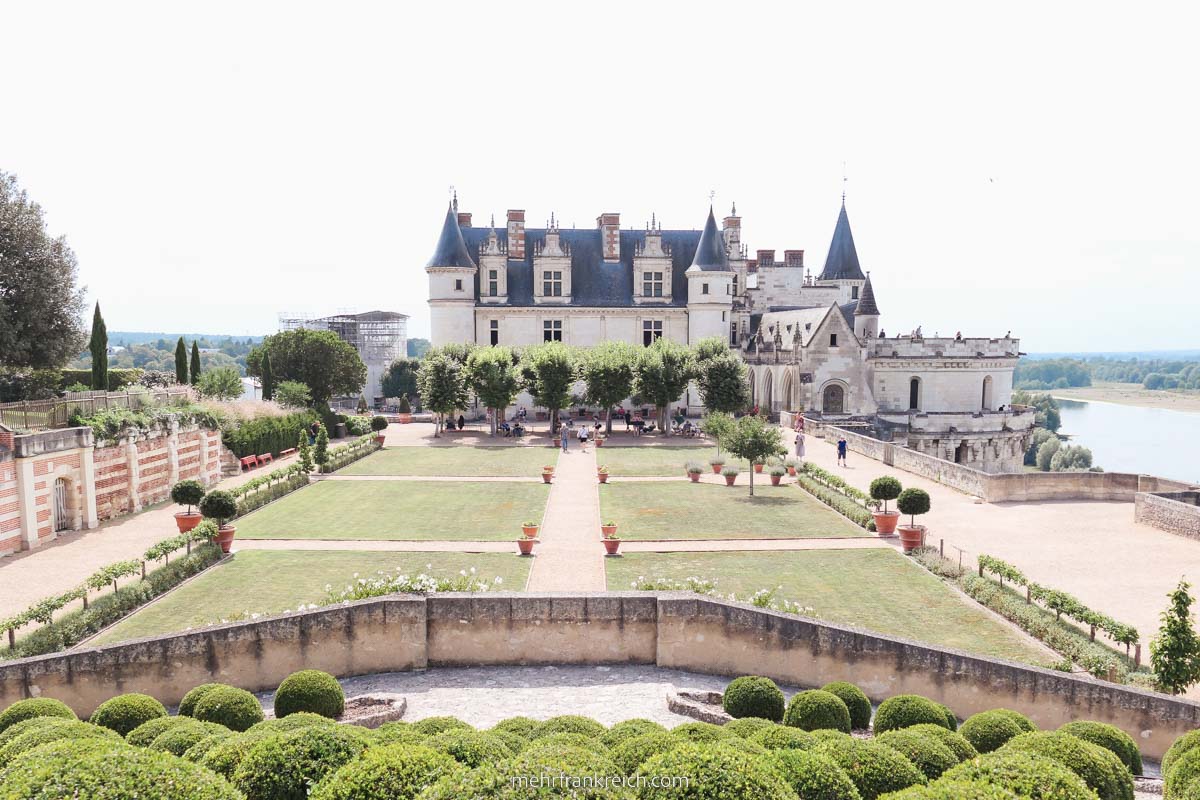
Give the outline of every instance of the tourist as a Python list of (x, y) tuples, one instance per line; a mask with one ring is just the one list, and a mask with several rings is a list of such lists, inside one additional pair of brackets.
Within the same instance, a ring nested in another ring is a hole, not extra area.
[(563, 452), (567, 452), (569, 449), (569, 430), (566, 424), (562, 424), (560, 427), (560, 433), (561, 447)]
[(314, 421), (309, 428), (309, 445), (314, 445), (319, 434), (320, 428), (321, 426), (319, 422)]
[(794, 439), (795, 449), (795, 455), (798, 460), (803, 458), (805, 455), (805, 438), (802, 430), (798, 430)]
[(842, 466), (847, 466), (847, 442), (844, 436), (840, 436), (837, 445), (837, 456), (838, 464)]
[(465, 418), (461, 413), (458, 418), (458, 429), (463, 431), (465, 424)]
[(588, 428), (584, 425), (580, 425), (577, 431), (577, 437), (580, 443), (582, 452), (586, 452), (586, 447), (588, 439)]

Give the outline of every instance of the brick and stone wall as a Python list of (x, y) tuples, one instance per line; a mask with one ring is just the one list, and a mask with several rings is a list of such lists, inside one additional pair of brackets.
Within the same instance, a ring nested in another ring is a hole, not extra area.
[(10, 449), (0, 448), (0, 555), (19, 551), (21, 547), (19, 504), (16, 476), (16, 465)]
[(926, 645), (820, 621), (682, 593), (617, 592), (598, 594), (507, 594), (393, 596), (298, 613), (0, 664), (0, 708), (27, 696), (54, 696), (84, 716), (109, 697), (125, 692), (143, 692), (175, 705), (192, 686), (221, 681), (256, 691), (272, 690), (292, 671), (307, 668), (323, 669), (341, 677), (447, 666), (497, 666), (566, 664), (643, 664), (727, 676), (758, 674), (799, 686), (820, 686), (835, 680), (853, 681), (876, 702), (898, 693), (917, 693), (948, 705), (960, 719), (987, 708), (1006, 707), (1028, 715), (1041, 729), (1054, 729), (1070, 720), (1089, 719), (1112, 723), (1131, 734), (1145, 756), (1159, 759), (1176, 737), (1200, 726), (1200, 703), (1097, 680)]
[(114, 442), (105, 442), (96, 448), (95, 461), (98, 518), (102, 520), (137, 511), (146, 506), (167, 499), (172, 485), (179, 480), (196, 479), (208, 487), (221, 478), (222, 445), (219, 432), (192, 426), (129, 436)]
[(1189, 491), (1154, 493), (1142, 491), (1135, 495), (1135, 520), (1179, 535), (1200, 540), (1200, 491)]

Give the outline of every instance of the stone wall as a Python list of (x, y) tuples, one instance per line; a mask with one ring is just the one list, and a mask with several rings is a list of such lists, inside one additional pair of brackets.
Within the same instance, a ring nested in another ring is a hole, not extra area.
[(21, 550), (20, 522), (18, 490), (16, 480), (16, 465), (10, 449), (0, 447), (0, 556)]
[(208, 487), (220, 480), (222, 448), (219, 431), (191, 426), (128, 436), (115, 442), (104, 442), (95, 448), (95, 463), (98, 518), (102, 520), (141, 510), (145, 506), (168, 499), (171, 486), (179, 480), (196, 479)]
[(1153, 526), (1169, 532), (1195, 539), (1200, 539), (1200, 491), (1190, 491), (1154, 493), (1142, 491), (1135, 494), (1135, 521)]
[(1144, 754), (1158, 759), (1177, 736), (1200, 725), (1200, 704), (1079, 676), (981, 657), (809, 619), (682, 593), (619, 592), (599, 594), (517, 594), (396, 596), (67, 653), (0, 663), (0, 708), (27, 696), (58, 697), (83, 716), (112, 695), (136, 690), (176, 705), (190, 687), (217, 680), (256, 691), (271, 690), (291, 672), (303, 668), (323, 669), (341, 677), (443, 666), (479, 666), (635, 663), (721, 675), (759, 674), (802, 686), (819, 686), (834, 680), (853, 680), (876, 702), (897, 693), (918, 693), (947, 704), (960, 718), (988, 708), (1007, 707), (1029, 715), (1041, 728), (1052, 729), (1072, 719), (1094, 719), (1112, 723), (1132, 734)]

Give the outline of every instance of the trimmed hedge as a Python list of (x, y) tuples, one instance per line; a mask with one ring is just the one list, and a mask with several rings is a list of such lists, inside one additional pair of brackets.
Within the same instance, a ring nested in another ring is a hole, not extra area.
[[(690, 800), (725, 800), (729, 798), (753, 798), (757, 800), (793, 800), (795, 795), (781, 774), (758, 758), (722, 746), (706, 747), (689, 744), (651, 758), (639, 769), (642, 774), (684, 779), (688, 787), (687, 796)], [(680, 790), (665, 780), (662, 785), (648, 784), (638, 790), (638, 800), (679, 800)]]
[(164, 705), (156, 699), (145, 694), (127, 693), (110, 699), (101, 704), (92, 714), (89, 721), (93, 724), (108, 728), (124, 736), (143, 723), (155, 718), (168, 716)]
[[(610, 789), (600, 784), (592, 785), (583, 782), (591, 776), (614, 775), (617, 769), (609, 758), (585, 749), (568, 747), (556, 748), (547, 747), (527, 750), (503, 768), (506, 778), (518, 778), (532, 776), (544, 776), (543, 780), (556, 781), (560, 787), (578, 781), (578, 787), (572, 786), (569, 796), (574, 800), (624, 800), (632, 797), (632, 792)], [(532, 792), (510, 789), (498, 795), (504, 799), (535, 796)], [(560, 788), (558, 792), (545, 792), (550, 798), (565, 791)]]
[[(1191, 749), (1171, 762), (1169, 770), (1163, 769), (1164, 783), (1164, 798), (1178, 798), (1184, 793), (1200, 786), (1200, 749)], [(0, 764), (3, 764), (2, 750), (0, 752)]]
[(1025, 733), (1014, 719), (998, 709), (976, 713), (965, 720), (958, 731), (981, 754), (995, 751), (1012, 739)]
[(190, 717), (178, 716), (163, 716), (149, 720), (126, 734), (125, 739), (128, 744), (139, 747), (147, 747), (159, 736), (172, 727), (193, 721)]
[(976, 757), (980, 754), (961, 733), (950, 731), (939, 725), (926, 723), (913, 726), (902, 730), (920, 733), (935, 738), (950, 750), (960, 763)]
[(744, 676), (735, 679), (726, 686), (722, 698), (723, 710), (734, 718), (755, 717), (777, 722), (782, 720), (785, 708), (785, 699), (783, 693), (772, 679), (759, 676)]
[[(608, 748), (612, 748), (632, 738), (650, 733), (667, 733), (667, 728), (659, 723), (646, 719), (635, 718), (619, 722), (613, 725), (600, 736), (600, 742)], [(499, 724), (493, 730), (499, 729)]]
[(888, 731), (876, 737), (875, 741), (891, 748), (905, 756), (930, 780), (936, 780), (946, 771), (960, 763), (959, 758), (950, 749), (935, 738), (919, 731), (914, 731), (911, 726), (906, 728)]
[(15, 702), (0, 712), (0, 732), (17, 723), (36, 717), (55, 717), (73, 720), (77, 719), (75, 712), (63, 702), (52, 698), (29, 698)]
[(459, 773), (460, 768), (454, 759), (429, 747), (399, 744), (373, 749), (331, 774), (312, 789), (311, 800), (404, 800), (417, 797), (424, 787), (434, 784), (442, 778)]
[(1008, 790), (992, 784), (972, 782), (940, 780), (927, 786), (917, 786), (889, 795), (888, 800), (1021, 800), (1018, 796)]
[(542, 722), (529, 717), (519, 716), (505, 719), (493, 726), (491, 730), (512, 733), (527, 738), (531, 738), (541, 726)]
[(282, 416), (260, 417), (222, 427), (222, 442), (239, 458), (251, 455), (270, 453), (277, 456), (282, 450), (296, 447), (299, 433), (317, 419), (316, 413), (307, 410), (290, 413)]
[(597, 737), (601, 736), (607, 730), (603, 725), (592, 719), (577, 715), (561, 715), (549, 719), (540, 725), (534, 738), (541, 738), (558, 733), (577, 733)]
[(1117, 755), (1133, 775), (1143, 775), (1143, 767), (1141, 755), (1136, 743), (1127, 733), (1113, 725), (1094, 721), (1075, 721), (1059, 727), (1060, 732), (1066, 733), (1105, 748)]
[(1027, 716), (1013, 710), (1004, 708), (998, 708), (993, 710), (999, 715), (1009, 719), (1014, 722), (1023, 733), (1037, 732), (1038, 728)]
[(247, 732), (252, 733), (265, 733), (269, 732), (278, 733), (290, 732), (314, 725), (335, 725), (339, 723), (327, 717), (310, 712), (295, 712), (282, 719), (277, 718), (261, 721), (250, 727)]
[(944, 704), (939, 704), (939, 705), (943, 712), (946, 721), (946, 725), (949, 730), (953, 732), (957, 731), (958, 725), (958, 721), (956, 716), (950, 708)]
[(832, 739), (820, 742), (814, 752), (827, 756), (845, 770), (864, 800), (873, 800), (883, 794), (896, 791), (927, 782), (925, 775), (907, 758), (895, 750), (877, 742), (848, 737), (844, 740)]
[(1177, 738), (1172, 744), (1161, 760), (1161, 772), (1164, 776), (1168, 774), (1174, 763), (1186, 753), (1200, 745), (1200, 730), (1193, 730)]
[(510, 758), (516, 754), (499, 735), (485, 733), (472, 730), (449, 730), (427, 740), (426, 746), (450, 756), (457, 762), (471, 768)]
[(827, 684), (820, 688), (837, 696), (846, 704), (850, 714), (852, 729), (865, 730), (869, 728), (872, 712), (872, 707), (870, 701), (862, 690), (852, 683), (839, 681)]
[(473, 726), (452, 716), (436, 716), (425, 718), (413, 723), (412, 727), (421, 734), (427, 736), (433, 736), (449, 730), (474, 730)]
[(776, 725), (752, 735), (750, 740), (770, 750), (793, 749), (812, 749), (818, 742), (814, 735), (796, 728), (784, 725)]
[(152, 750), (170, 753), (177, 756), (183, 756), (192, 746), (209, 737), (227, 738), (235, 734), (227, 728), (211, 723), (207, 723), (190, 720), (182, 724), (173, 726), (156, 737), (147, 748)]
[(257, 698), (251, 692), (231, 686), (218, 686), (204, 693), (194, 708), (193, 715), (198, 721), (216, 723), (234, 731), (241, 732), (264, 720), (264, 712)]
[(806, 690), (794, 695), (788, 704), (783, 721), (785, 725), (808, 731), (823, 729), (830, 729), (848, 733), (851, 729), (851, 724), (849, 710), (846, 705), (837, 695), (821, 690)]
[(70, 720), (60, 717), (50, 716), (48, 717), (35, 717), (27, 719), (10, 726), (0, 733), (0, 748), (13, 739), (28, 731), (44, 727), (51, 727), (75, 720)]
[(749, 739), (764, 730), (781, 727), (772, 721), (755, 717), (744, 717), (727, 723), (723, 726), (724, 730), (742, 739)]
[(860, 800), (861, 795), (844, 769), (826, 755), (800, 750), (788, 749), (775, 752), (765, 758), (764, 762), (778, 773), (802, 800)]
[(540, 737), (531, 741), (527, 747), (523, 748), (522, 752), (527, 752), (534, 749), (548, 749), (556, 751), (566, 748), (576, 748), (588, 750), (604, 756), (607, 752), (607, 748), (598, 738), (581, 733), (555, 733), (544, 737)]
[(1094, 790), (1102, 800), (1133, 800), (1132, 776), (1119, 759), (1112, 752), (1066, 733), (1035, 732), (1022, 734), (1008, 742), (1002, 750), (1010, 752), (1026, 752), (1044, 756), (1059, 762), (1080, 776), (1090, 788)]
[[(372, 737), (376, 745), (381, 746), (395, 744), (424, 744), (428, 737), (416, 730), (412, 724), (401, 721), (384, 723), (372, 733)], [(499, 736), (511, 736), (505, 732), (492, 730), (492, 735)]]
[(265, 731), (260, 734), (246, 732), (223, 741), (212, 747), (200, 757), (197, 763), (231, 780), (234, 773), (248, 752), (262, 740), (270, 738), (280, 738), (284, 735)]
[(718, 748), (728, 748), (743, 753), (755, 756), (763, 756), (767, 755), (769, 751), (761, 745), (742, 738), (735, 735), (727, 737), (714, 743)]
[(652, 757), (684, 745), (684, 741), (665, 731), (643, 734), (626, 740), (615, 746), (608, 755), (623, 774), (632, 774), (638, 770), (639, 766)]
[(120, 736), (112, 730), (89, 723), (64, 719), (58, 724), (35, 727), (9, 740), (0, 750), (0, 768), (7, 767), (18, 755), (48, 743), (63, 740), (94, 739), (105, 739), (117, 742), (121, 741)]
[(1001, 787), (1030, 800), (1096, 800), (1096, 795), (1079, 776), (1053, 759), (1016, 751), (1006, 751), (987, 754), (960, 765), (946, 772), (938, 783), (956, 781), (990, 784)]
[(245, 753), (233, 773), (232, 783), (248, 797), (257, 800), (307, 800), (309, 787), (358, 757), (365, 748), (359, 737), (336, 726), (311, 726), (304, 729), (285, 734), (267, 735), (257, 740)]
[(874, 729), (876, 734), (920, 724), (937, 724), (952, 730), (947, 721), (947, 715), (940, 704), (919, 695), (906, 694), (890, 697), (881, 703), (875, 714)]
[(277, 718), (283, 718), (293, 713), (305, 711), (334, 719), (343, 712), (345, 699), (343, 690), (335, 677), (325, 672), (317, 670), (302, 670), (288, 676), (277, 688), (274, 699), (274, 711)]
[(718, 725), (697, 721), (676, 726), (669, 731), (671, 735), (689, 742), (698, 743), (710, 743), (731, 738), (736, 738), (736, 734)]
[(179, 704), (178, 711), (179, 716), (193, 717), (193, 712), (196, 705), (206, 693), (218, 687), (227, 686), (227, 684), (217, 683), (206, 683), (193, 688), (186, 693)]

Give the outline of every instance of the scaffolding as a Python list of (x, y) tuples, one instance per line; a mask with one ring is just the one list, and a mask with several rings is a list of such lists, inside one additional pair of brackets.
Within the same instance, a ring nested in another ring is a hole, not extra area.
[(396, 312), (374, 310), (361, 313), (343, 311), (331, 316), (319, 317), (304, 313), (287, 312), (279, 314), (279, 331), (303, 329), (332, 331), (355, 348), (368, 368), (368, 379), (366, 389), (367, 397), (381, 397), (381, 378), (392, 362), (407, 355), (407, 315)]

